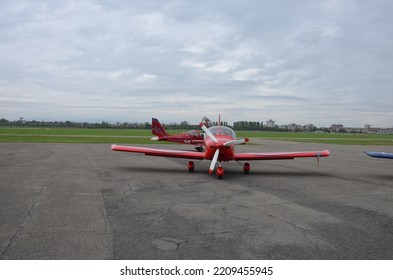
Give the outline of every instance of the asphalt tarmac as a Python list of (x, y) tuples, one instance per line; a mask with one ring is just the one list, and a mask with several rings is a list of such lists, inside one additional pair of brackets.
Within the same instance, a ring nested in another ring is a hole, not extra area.
[[(48, 144), (0, 143), (0, 259), (240, 259), (393, 259), (393, 160), (373, 159), (362, 153), (363, 149), (393, 152), (393, 146), (370, 147), (262, 141), (263, 145), (244, 145), (236, 147), (238, 151), (297, 151), (329, 148), (331, 157), (321, 159), (319, 168), (314, 158), (288, 160), (251, 162), (251, 171), (249, 175), (242, 174), (242, 167), (236, 162), (224, 163), (225, 174), (222, 181), (207, 173), (209, 161), (196, 162), (196, 172), (188, 173), (187, 160), (144, 156), (140, 154), (113, 152), (108, 144)], [(156, 145), (155, 147), (192, 150), (193, 146), (179, 145)]]

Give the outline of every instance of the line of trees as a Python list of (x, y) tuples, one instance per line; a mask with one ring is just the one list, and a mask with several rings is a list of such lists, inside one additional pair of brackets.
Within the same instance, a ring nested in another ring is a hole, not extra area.
[[(0, 126), (19, 127), (37, 127), (60, 128), (90, 128), (94, 129), (101, 128), (131, 129), (151, 129), (151, 123), (147, 122), (120, 122), (112, 123), (104, 121), (95, 123), (83, 122), (61, 121), (46, 121), (26, 120), (22, 117), (18, 119), (20, 120), (10, 121), (4, 118), (0, 119)], [(196, 130), (200, 129), (198, 124), (189, 124), (186, 120), (179, 123), (173, 122), (166, 124), (162, 125), (167, 129), (192, 130)], [(228, 122), (222, 122), (222, 125), (228, 126)], [(213, 123), (213, 125), (217, 125), (217, 123)]]
[(112, 128), (135, 129), (151, 129), (151, 124), (147, 122), (141, 123), (134, 122), (134, 123), (129, 122), (119, 123), (121, 122), (114, 123), (110, 123), (105, 121), (93, 123), (87, 122), (58, 121), (40, 121), (32, 120), (32, 121), (21, 118), (18, 120), (12, 121), (2, 118), (0, 121), (0, 126), (19, 127), (37, 127), (60, 128), (90, 128), (94, 129), (99, 128)]
[[(83, 122), (61, 121), (46, 121), (26, 120), (22, 117), (12, 122), (4, 118), (0, 119), (0, 126), (7, 127), (36, 127), (59, 128), (89, 128), (94, 129), (103, 128), (126, 129), (151, 129), (151, 123), (147, 122), (120, 122), (112, 123), (104, 121), (95, 123)], [(221, 121), (221, 125), (231, 127), (235, 130), (245, 130), (250, 131), (254, 130), (267, 131), (315, 131), (316, 127), (311, 125), (303, 126), (293, 124), (279, 127), (278, 126), (270, 127), (263, 126), (263, 122), (253, 121), (238, 121), (234, 122), (233, 126), (229, 125), (227, 121)], [(170, 130), (181, 130), (185, 131), (190, 130), (200, 130), (199, 125), (195, 124), (191, 124), (186, 121), (179, 122), (181, 123), (172, 122), (167, 124), (163, 124), (164, 128)], [(212, 125), (217, 125), (217, 122), (212, 122)]]
[(258, 122), (252, 121), (236, 121), (238, 122), (234, 122), (233, 128), (236, 130), (261, 130), (264, 128), (262, 123), (257, 121)]

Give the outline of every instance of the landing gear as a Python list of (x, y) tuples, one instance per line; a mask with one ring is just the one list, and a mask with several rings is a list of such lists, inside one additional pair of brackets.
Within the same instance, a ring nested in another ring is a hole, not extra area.
[(224, 174), (224, 170), (222, 166), (220, 165), (217, 169), (217, 177), (218, 179), (222, 179), (222, 178)]
[(244, 175), (245, 174), (249, 174), (250, 170), (250, 164), (249, 163), (245, 163), (243, 166)]
[(247, 163), (242, 164), (241, 162), (237, 161), (243, 168), (244, 175), (245, 174), (249, 174), (250, 170), (250, 165), (251, 164)]
[(188, 169), (191, 174), (194, 170), (195, 168), (194, 162), (193, 161), (189, 161), (188, 165)]

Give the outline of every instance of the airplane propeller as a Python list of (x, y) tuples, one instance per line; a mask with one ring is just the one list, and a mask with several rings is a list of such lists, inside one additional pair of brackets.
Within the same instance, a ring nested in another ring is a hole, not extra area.
[(218, 149), (216, 150), (211, 163), (209, 170), (209, 174), (211, 174), (214, 170), (215, 166), (217, 162), (220, 150), (221, 149)]
[[(216, 150), (213, 157), (212, 161), (210, 165), (209, 171), (210, 175), (214, 170), (219, 156), (220, 150), (220, 146), (222, 147), (226, 147), (234, 145), (243, 144), (244, 144), (250, 140), (247, 138), (243, 138), (241, 139), (236, 139), (228, 141), (224, 143), (219, 146), (216, 146)], [(212, 139), (217, 145), (218, 141), (217, 139), (214, 135), (204, 124), (203, 122), (199, 125), (209, 138)]]
[(243, 138), (241, 139), (237, 139), (229, 141), (224, 143), (223, 145), (227, 147), (233, 145), (244, 144), (250, 140), (247, 138)]
[(218, 143), (218, 140), (216, 138), (208, 128), (202, 123), (201, 122), (199, 126), (202, 128), (202, 129), (209, 137), (210, 138), (216, 143)]

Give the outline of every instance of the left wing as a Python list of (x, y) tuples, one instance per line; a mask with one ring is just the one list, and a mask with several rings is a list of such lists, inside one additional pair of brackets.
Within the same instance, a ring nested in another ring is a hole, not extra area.
[(379, 152), (374, 152), (364, 151), (364, 153), (365, 153), (371, 157), (382, 158), (384, 158), (393, 159), (393, 153)]
[(162, 149), (157, 149), (141, 147), (129, 146), (119, 146), (115, 144), (114, 143), (111, 147), (113, 151), (129, 152), (138, 153), (144, 153), (145, 155), (154, 156), (168, 157), (179, 158), (196, 159), (200, 159), (200, 160), (204, 159), (204, 153), (199, 152), (187, 151), (174, 150)]
[(322, 151), (312, 151), (290, 152), (276, 152), (254, 153), (236, 153), (234, 159), (239, 161), (244, 160), (273, 160), (290, 159), (306, 157), (315, 157), (317, 158), (322, 157), (326, 157), (330, 155), (330, 153), (327, 149)]

